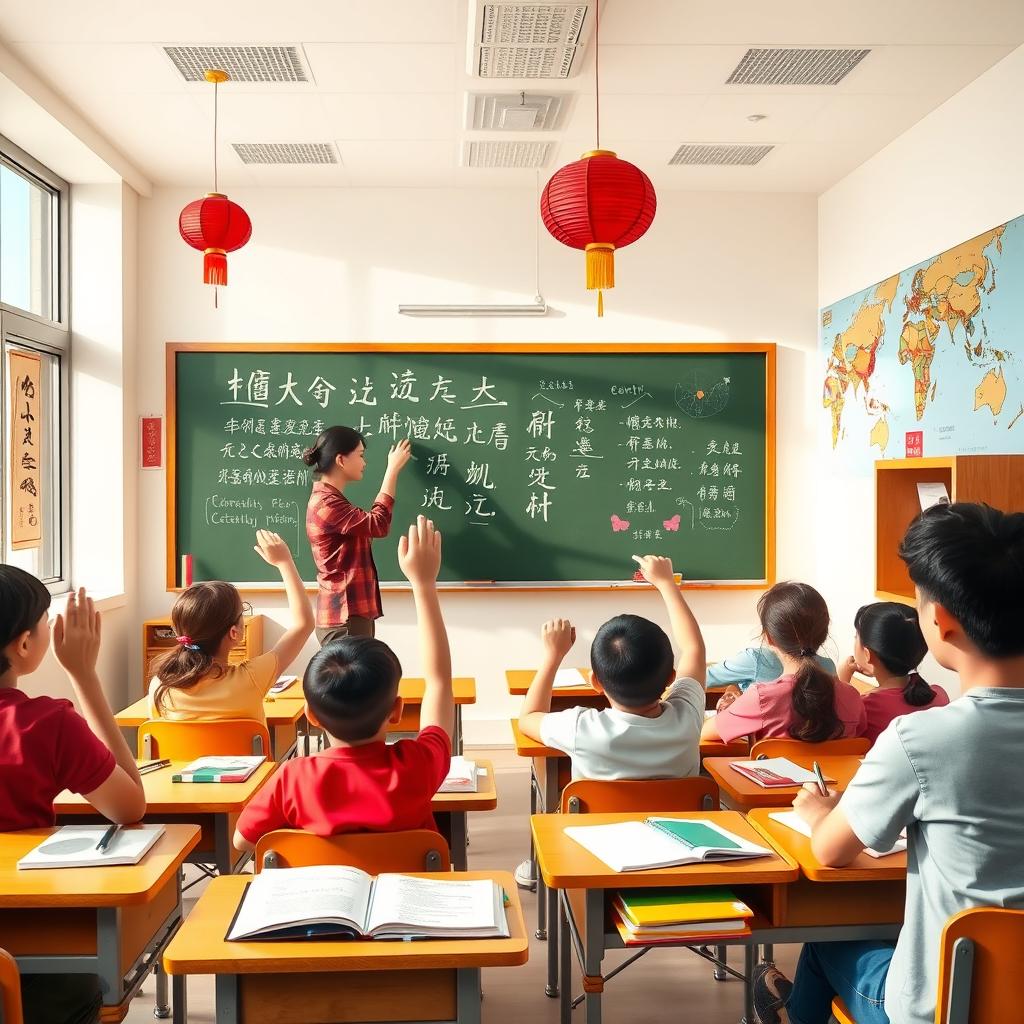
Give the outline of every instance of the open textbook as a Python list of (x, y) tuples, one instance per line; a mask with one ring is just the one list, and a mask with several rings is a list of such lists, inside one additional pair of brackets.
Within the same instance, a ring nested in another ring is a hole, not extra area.
[[(811, 827), (795, 811), (787, 811), (783, 812), (771, 812), (769, 817), (811, 839), (812, 832)], [(876, 859), (907, 850), (906, 832), (904, 831), (890, 850), (880, 851), (868, 847), (863, 851)]]
[(510, 936), (500, 887), (490, 879), (473, 880), (435, 879), (395, 874), (372, 876), (355, 867), (332, 865), (263, 870), (246, 888), (242, 902), (225, 938), (229, 940), (281, 940), (323, 937), (392, 939), (413, 938), (502, 938)]
[(705, 820), (650, 817), (645, 820), (636, 820), (611, 824), (565, 828), (565, 834), (581, 845), (615, 871), (647, 870), (703, 862), (769, 856), (772, 851), (748, 841)]

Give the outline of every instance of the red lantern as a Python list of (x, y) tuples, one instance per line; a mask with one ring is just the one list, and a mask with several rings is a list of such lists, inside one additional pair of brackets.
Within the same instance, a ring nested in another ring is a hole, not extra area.
[(570, 247), (586, 250), (587, 290), (598, 289), (598, 315), (603, 316), (602, 289), (614, 287), (614, 251), (635, 241), (647, 231), (656, 213), (656, 195), (648, 176), (633, 164), (618, 158), (614, 152), (607, 150), (594, 150), (583, 154), (581, 159), (558, 170), (546, 185), (541, 197), (540, 212), (546, 228), (555, 239)]
[(244, 209), (221, 193), (208, 193), (205, 198), (193, 201), (182, 210), (179, 219), (179, 231), (184, 241), (194, 248), (204, 252), (204, 282), (218, 286), (227, 285), (227, 264), (226, 253), (239, 249), (249, 241), (252, 231), (250, 218)]

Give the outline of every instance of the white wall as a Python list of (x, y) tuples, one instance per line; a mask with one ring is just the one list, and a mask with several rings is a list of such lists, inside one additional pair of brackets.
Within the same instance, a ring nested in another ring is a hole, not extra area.
[[(813, 507), (804, 492), (812, 465), (806, 442), (810, 414), (808, 357), (814, 346), (816, 200), (809, 196), (675, 193), (661, 196), (657, 218), (647, 237), (616, 256), (619, 287), (606, 295), (606, 317), (596, 319), (593, 298), (584, 291), (583, 257), (543, 236), (541, 287), (554, 312), (542, 320), (418, 320), (397, 316), (398, 302), (528, 301), (532, 298), (535, 203), (532, 193), (515, 191), (278, 189), (231, 194), (250, 212), (255, 229), (249, 246), (230, 256), (230, 286), (220, 292), (220, 310), (214, 310), (212, 290), (201, 283), (201, 257), (178, 238), (176, 215), (195, 194), (160, 189), (140, 204), (140, 346), (138, 354), (138, 411), (164, 409), (163, 347), (166, 341), (268, 341), (549, 340), (775, 341), (779, 343), (779, 572), (781, 576), (812, 576), (814, 554), (805, 541), (813, 521)], [(469, 742), (508, 742), (507, 718), (518, 708), (505, 694), (503, 668), (530, 666), (539, 654), (538, 627), (545, 617), (569, 615), (579, 625), (578, 658), (584, 664), (595, 627), (622, 608), (622, 597), (606, 594), (484, 594), (444, 596), (456, 673), (477, 676), (479, 703), (466, 713)], [(171, 601), (164, 588), (165, 475), (147, 471), (139, 477), (140, 583), (138, 618), (167, 614)], [(754, 594), (701, 594), (692, 599), (714, 657), (748, 641), (754, 631)], [(386, 595), (380, 634), (393, 644), (408, 672), (418, 664), (410, 601), (406, 595)], [(651, 595), (630, 596), (630, 605), (641, 613), (663, 618)], [(281, 602), (270, 599), (257, 608), (280, 620)], [(270, 640), (281, 631), (271, 622)]]
[[(1024, 134), (1020, 130), (1020, 97), (1024, 88), (1024, 49), (1019, 48), (821, 196), (818, 209), (819, 309), (1024, 212)], [(820, 491), (818, 552), (825, 592), (836, 623), (851, 623), (855, 608), (873, 597), (874, 499), (872, 479), (841, 472), (824, 480)], [(958, 691), (956, 681), (932, 664), (926, 674)], [(825, 360), (815, 360), (812, 388), (818, 388)], [(819, 409), (815, 429), (819, 438), (827, 434)], [(821, 460), (825, 472), (835, 461), (826, 455)]]

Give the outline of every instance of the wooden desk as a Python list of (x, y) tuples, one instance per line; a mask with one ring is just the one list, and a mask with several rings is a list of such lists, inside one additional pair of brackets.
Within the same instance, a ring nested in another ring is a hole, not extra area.
[[(607, 698), (590, 684), (590, 668), (579, 668), (580, 682), (578, 686), (553, 688), (552, 693), (551, 710), (556, 711), (582, 705), (603, 708), (609, 706)], [(522, 696), (526, 694), (536, 673), (536, 669), (510, 669), (505, 672), (508, 693), (513, 696)]]
[(811, 852), (811, 840), (785, 825), (770, 818), (772, 812), (790, 808), (755, 808), (747, 816), (750, 824), (777, 848), (783, 851), (800, 866), (800, 879), (787, 888), (774, 923), (777, 927), (826, 927), (850, 925), (895, 925), (897, 933), (904, 914), (907, 856), (904, 851), (876, 859), (863, 852), (847, 867), (831, 868), (821, 865)]
[[(199, 829), (192, 825), (172, 824), (138, 865), (93, 868), (18, 870), (15, 863), (55, 830), (47, 828), (0, 834), (0, 945), (15, 955), (22, 973), (86, 973), (99, 975), (104, 1008), (125, 1007), (159, 957), (182, 919), (180, 866), (199, 841)], [(186, 1024), (185, 985), (175, 981), (173, 1009), (174, 1024)]]
[[(403, 733), (416, 734), (420, 728), (420, 709), (425, 689), (425, 679), (421, 677), (402, 677), (399, 684), (399, 695), (403, 699), (405, 706), (399, 723), (389, 730), (389, 734)], [(466, 704), (474, 704), (476, 700), (476, 685), (474, 677), (453, 677), (452, 682), (455, 707), (455, 719), (452, 750), (457, 754), (463, 753), (463, 737), (462, 706)]]
[(443, 873), (433, 877), (466, 879), (489, 878), (501, 885), (509, 896), (508, 916), (510, 939), (391, 942), (356, 941), (228, 942), (223, 939), (235, 914), (247, 880), (241, 876), (213, 878), (166, 951), (163, 962), (169, 975), (210, 974), (216, 975), (216, 1019), (221, 1024), (322, 1024), (368, 1020), (411, 1021), (433, 1020), (480, 1024), (480, 968), (521, 965), (528, 960), (528, 942), (516, 885), (511, 874), (504, 872)]
[[(758, 807), (777, 807), (792, 803), (800, 787), (763, 788), (730, 767), (730, 761), (745, 759), (732, 756), (704, 758), (703, 768), (719, 785), (724, 800), (734, 809), (746, 812)], [(840, 791), (844, 790), (857, 771), (862, 760), (862, 755), (828, 755), (816, 756), (823, 773), (828, 778), (835, 779), (836, 783), (830, 783), (830, 789)], [(810, 770), (815, 757), (814, 753), (807, 755), (797, 755), (790, 758), (795, 763)]]
[[(236, 821), (243, 808), (276, 770), (276, 763), (268, 762), (260, 766), (250, 778), (242, 783), (173, 783), (170, 778), (189, 762), (178, 761), (165, 768), (143, 774), (142, 779), (147, 801), (146, 822), (174, 823), (198, 826), (200, 833), (187, 858), (188, 863), (214, 864), (220, 873), (227, 874), (244, 863), (248, 855), (237, 853), (231, 844)], [(81, 795), (64, 791), (55, 799), (54, 808), (59, 824), (92, 824), (102, 817)]]
[[(608, 916), (609, 895), (623, 888), (635, 888), (727, 885), (757, 913), (752, 928), (769, 928), (783, 887), (799, 878), (799, 870), (794, 860), (776, 849), (736, 811), (684, 812), (673, 810), (653, 813), (666, 817), (707, 819), (750, 841), (774, 850), (769, 856), (730, 863), (717, 862), (643, 871), (617, 873), (564, 833), (566, 826), (598, 825), (644, 819), (649, 814), (559, 814), (533, 815), (531, 825), (540, 871), (550, 891), (559, 890), (558, 942), (560, 951), (558, 989), (561, 996), (561, 1020), (567, 1024), (571, 1016), (570, 955), (574, 944), (579, 952), (584, 981), (587, 1024), (601, 1024), (602, 964), (606, 950), (625, 945)], [(728, 943), (745, 946), (748, 978), (753, 967), (754, 938), (750, 937)], [(747, 1020), (752, 1020), (752, 992), (746, 986)]]
[(478, 769), (486, 769), (486, 775), (478, 775), (478, 791), (474, 793), (436, 793), (430, 805), (439, 827), (448, 840), (454, 869), (460, 871), (468, 870), (467, 845), (468, 839), (467, 812), (494, 810), (497, 805), (496, 779), (493, 764), (490, 760), (474, 759)]
[[(271, 738), (271, 756), (278, 761), (282, 761), (295, 754), (300, 743), (304, 743), (308, 753), (308, 724), (305, 717), (305, 706), (300, 686), (297, 697), (293, 693), (296, 683), (279, 695), (268, 695), (264, 700), (264, 711)], [(137, 728), (150, 719), (148, 711), (148, 698), (144, 697), (115, 714), (115, 721), (121, 728)]]

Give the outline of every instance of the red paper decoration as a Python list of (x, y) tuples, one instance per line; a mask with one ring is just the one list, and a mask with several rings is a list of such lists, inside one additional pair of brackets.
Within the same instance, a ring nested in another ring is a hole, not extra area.
[(179, 219), (179, 231), (184, 241), (194, 248), (204, 252), (204, 283), (222, 286), (227, 284), (227, 264), (226, 253), (239, 249), (249, 241), (252, 231), (250, 218), (244, 209), (221, 193), (209, 193), (204, 198), (193, 201), (182, 210)]
[(545, 226), (552, 236), (562, 244), (586, 251), (587, 285), (588, 290), (598, 289), (598, 316), (604, 315), (602, 289), (614, 287), (614, 250), (633, 243), (646, 232), (653, 220), (656, 210), (656, 195), (650, 180), (642, 170), (608, 150), (594, 150), (556, 172), (547, 184), (541, 196), (540, 212)]

